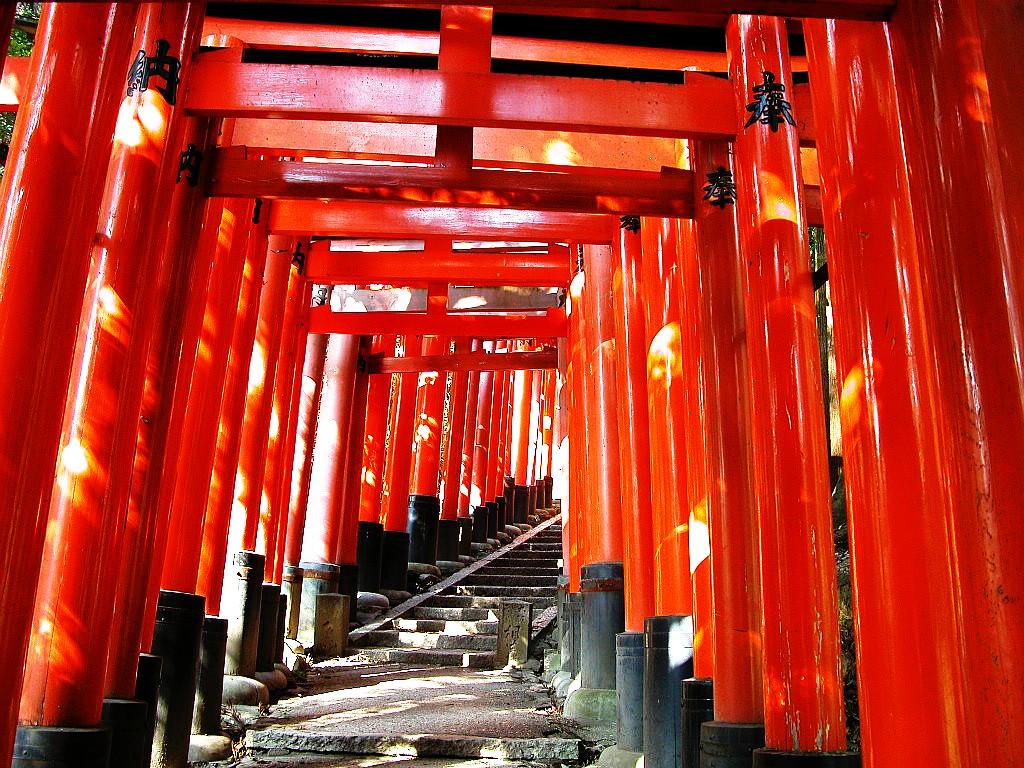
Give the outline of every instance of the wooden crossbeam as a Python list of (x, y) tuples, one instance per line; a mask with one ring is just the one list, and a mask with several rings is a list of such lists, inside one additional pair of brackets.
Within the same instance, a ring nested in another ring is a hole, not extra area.
[[(888, 19), (895, 7), (897, 0), (554, 0), (489, 0), (488, 5), (500, 11), (530, 12), (534, 10), (567, 15), (592, 15), (602, 18), (626, 17), (636, 20), (644, 13), (681, 14), (687, 20), (698, 14), (706, 18), (719, 19), (724, 16), (737, 13), (814, 18), (836, 18), (877, 21)], [(401, 5), (417, 7), (437, 7), (442, 4), (435, 0), (402, 0)], [(380, 0), (346, 0), (349, 5), (376, 5)], [(338, 0), (306, 0), (312, 3), (334, 4)], [(471, 2), (456, 2), (451, 4), (475, 5)]]
[(452, 249), (450, 242), (442, 247), (428, 241), (422, 251), (379, 251), (375, 252), (331, 251), (329, 241), (320, 241), (312, 245), (305, 264), (305, 275), (308, 280), (319, 283), (364, 285), (374, 283), (392, 284), (407, 287), (420, 287), (435, 283), (481, 286), (561, 287), (568, 285), (570, 275), (569, 255), (566, 248), (552, 248), (546, 253), (483, 253)]
[(191, 114), (243, 118), (257, 117), (523, 128), (647, 136), (692, 137), (728, 140), (735, 134), (738, 118), (730, 83), (717, 78), (687, 75), (687, 84), (675, 85), (580, 78), (403, 69), (252, 63), (218, 60), (206, 53), (196, 57), (184, 106)]
[(464, 312), (430, 315), (424, 312), (395, 311), (381, 312), (334, 312), (328, 305), (310, 309), (309, 332), (363, 335), (383, 334), (441, 335), (457, 337), (502, 338), (560, 338), (566, 335), (566, 316), (563, 308), (552, 308), (543, 313)]
[(409, 373), (427, 371), (496, 371), (519, 370), (539, 370), (557, 368), (558, 358), (556, 349), (530, 352), (513, 352), (498, 354), (483, 352), (468, 352), (443, 355), (400, 357), (377, 355), (368, 357), (368, 372), (374, 374)]
[(271, 208), (270, 228), (273, 233), (327, 237), (412, 238), (434, 235), (463, 239), (498, 240), (526, 240), (546, 242), (565, 242), (571, 240), (605, 245), (618, 235), (619, 220), (617, 216), (496, 208), (446, 207), (407, 203), (322, 200), (277, 200)]
[(693, 173), (681, 169), (662, 174), (586, 174), (469, 170), (456, 168), (324, 163), (249, 159), (222, 152), (216, 155), (207, 193), (214, 196), (269, 198), (365, 200), (381, 199), (423, 204), (510, 208), (534, 210), (676, 217), (693, 217)]

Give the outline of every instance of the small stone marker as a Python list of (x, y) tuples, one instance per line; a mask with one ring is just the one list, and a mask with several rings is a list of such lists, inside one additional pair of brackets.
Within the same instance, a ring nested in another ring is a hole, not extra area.
[(527, 662), (531, 623), (531, 603), (525, 601), (507, 600), (501, 602), (499, 618), (495, 659), (495, 668), (499, 669), (508, 666), (521, 667)]
[(318, 658), (331, 658), (341, 656), (348, 643), (349, 622), (349, 596), (335, 593), (321, 593), (316, 596), (312, 654)]

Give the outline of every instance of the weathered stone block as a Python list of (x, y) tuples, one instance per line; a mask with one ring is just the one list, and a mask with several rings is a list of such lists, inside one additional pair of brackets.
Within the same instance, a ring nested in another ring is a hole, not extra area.
[(330, 658), (340, 656), (348, 644), (349, 616), (349, 596), (335, 593), (321, 593), (316, 596), (314, 620), (313, 655), (319, 658)]
[(525, 601), (507, 600), (502, 602), (499, 612), (497, 651), (495, 657), (495, 668), (502, 668), (506, 666), (521, 667), (528, 659), (528, 649), (530, 636), (532, 604)]

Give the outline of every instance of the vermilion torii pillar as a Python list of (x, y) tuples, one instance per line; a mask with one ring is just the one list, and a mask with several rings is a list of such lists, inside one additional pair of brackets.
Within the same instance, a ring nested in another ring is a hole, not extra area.
[(240, 544), (242, 549), (256, 551), (266, 556), (269, 574), (276, 547), (276, 518), (261, 512), (275, 390), (281, 351), (280, 341), (284, 326), (292, 259), (297, 244), (289, 237), (274, 234), (269, 240), (255, 336), (250, 357), (238, 469), (234, 483), (234, 513), (245, 516)]
[[(702, 738), (714, 744), (714, 749), (742, 759), (764, 742), (760, 622), (760, 575), (756, 520), (753, 500), (750, 434), (750, 390), (746, 378), (748, 370), (742, 268), (737, 249), (735, 203), (699, 201), (694, 222), (702, 296), (702, 320), (706, 373), (702, 381), (703, 401), (715, 406), (704, 410), (711, 554), (712, 612), (715, 667), (714, 688), (715, 725), (703, 727)], [(699, 180), (723, 170), (732, 171), (728, 144), (698, 144), (692, 146), (691, 164)]]
[(647, 384), (647, 350), (642, 291), (640, 218), (624, 218), (615, 250), (617, 259), (613, 281), (618, 409), (619, 449), (621, 466), (628, 469), (622, 475), (624, 554), (626, 631), (643, 632), (645, 618), (655, 615), (655, 581), (650, 462), (649, 419)]
[[(382, 592), (405, 593), (407, 588), (409, 545), (408, 523), (409, 489), (413, 434), (415, 420), (416, 374), (399, 374), (397, 392), (393, 402), (390, 417), (390, 437), (386, 451), (384, 496), (382, 500), (385, 527), (382, 550)], [(403, 345), (406, 356), (420, 353), (422, 342), (419, 336), (406, 336)]]
[(568, 351), (566, 368), (567, 408), (572, 415), (568, 420), (568, 436), (569, 502), (563, 510), (563, 560), (565, 573), (569, 578), (569, 591), (578, 593), (580, 585), (580, 567), (586, 558), (587, 548), (585, 521), (582, 513), (590, 504), (590, 484), (585, 482), (584, 469), (586, 465), (586, 428), (589, 423), (582, 388), (585, 364), (581, 296), (586, 276), (582, 269), (573, 276), (568, 292), (567, 343)]
[(281, 337), (278, 342), (280, 346), (279, 373), (275, 380), (273, 409), (269, 432), (269, 441), (266, 470), (263, 483), (268, 515), (277, 521), (276, 540), (273, 555), (273, 567), (268, 569), (273, 583), (282, 583), (293, 462), (301, 396), (301, 389), (312, 287), (303, 276), (304, 253), (308, 250), (308, 242), (296, 244), (297, 252), (293, 258), (290, 271), (286, 309)]
[[(480, 371), (474, 434), (473, 455), (470, 488), (470, 502), (472, 506), (473, 528), (473, 542), (482, 545), (487, 543), (487, 518), (486, 499), (489, 463), (489, 434), (491, 422), (493, 393), (496, 381), (496, 374), (492, 371)], [(495, 345), (494, 341), (484, 341), (483, 350), (494, 353)]]
[(305, 341), (306, 351), (300, 387), (300, 398), (297, 403), (298, 414), (296, 426), (296, 435), (288, 500), (288, 517), (284, 555), (283, 586), (289, 601), (288, 636), (294, 638), (297, 632), (298, 620), (298, 605), (301, 601), (303, 572), (300, 566), (313, 457), (313, 444), (321, 397), (323, 376), (329, 335), (324, 334), (309, 335)]
[(4, 428), (0, 433), (0, 474), (7, 489), (0, 504), (0, 551), (7, 575), (0, 583), (0, 602), (5, 630), (0, 638), (0, 665), (11, 671), (0, 684), (0, 760), (11, 755), (36, 583), (42, 549), (54, 469), (60, 449), (62, 417), (70, 380), (78, 322), (90, 266), (90, 244), (109, 159), (112, 136), (133, 40), (134, 7), (107, 3), (88, 5), (45, 5), (38, 29), (21, 118), (16, 123), (0, 194), (0, 337), (5, 373), (0, 378), (0, 406)]
[[(472, 540), (472, 521), (470, 517), (472, 490), (472, 479), (474, 468), (474, 449), (482, 372), (474, 370), (468, 373), (466, 420), (461, 451), (461, 460), (458, 513), (462, 530), (460, 534), (461, 554), (471, 555), (469, 544)], [(474, 338), (471, 351), (478, 352), (484, 348), (480, 340)]]
[[(166, 67), (138, 81), (129, 75), (128, 90), (118, 89), (121, 101), (98, 218), (87, 250), (92, 265), (87, 281), (62, 432), (60, 458), (57, 467), (35, 607), (20, 713), (23, 738), (57, 751), (52, 755), (57, 763), (74, 753), (101, 754), (97, 747), (105, 735), (89, 729), (100, 721), (105, 679), (95, 668), (107, 659), (114, 601), (94, 597), (97, 584), (117, 584), (150, 339), (158, 307), (147, 292), (160, 276), (160, 252), (149, 248), (153, 218), (168, 205), (172, 186), (160, 177), (178, 170), (164, 160), (169, 133), (176, 118), (181, 50), (170, 51), (166, 36), (180, 44), (195, 32), (182, 33), (190, 15), (186, 6), (166, 10), (160, 3), (139, 8), (131, 48), (157, 56)], [(115, 44), (115, 64), (133, 72), (131, 54)], [(53, 728), (85, 727), (71, 736), (77, 746), (68, 747), (66, 730), (52, 743)], [(115, 755), (119, 747), (119, 733), (114, 740)], [(154, 200), (154, 188), (163, 194)], [(60, 121), (46, 126), (53, 131)]]
[[(462, 479), (463, 449), (464, 438), (467, 431), (467, 416), (469, 409), (469, 385), (470, 373), (466, 371), (453, 371), (451, 375), (451, 388), (445, 466), (442, 485), (443, 491), (441, 514), (438, 531), (437, 558), (439, 562), (459, 563), (460, 537), (459, 509), (461, 500), (460, 488)], [(476, 340), (461, 338), (455, 340), (454, 351), (456, 355), (480, 344)]]
[[(419, 372), (416, 396), (416, 411), (413, 438), (413, 456), (410, 486), (408, 530), (410, 535), (409, 561), (436, 569), (438, 520), (440, 516), (439, 479), (441, 444), (447, 376), (432, 370)], [(424, 355), (440, 355), (448, 353), (451, 339), (441, 336), (425, 336), (422, 343)]]
[[(362, 444), (359, 501), (359, 513), (357, 554), (359, 586), (360, 591), (379, 592), (381, 585), (381, 569), (383, 518), (381, 505), (385, 462), (385, 447), (393, 375), (370, 375), (368, 383), (365, 431)], [(395, 354), (395, 337), (391, 335), (378, 335), (373, 338), (371, 354)]]
[(195, 363), (186, 382), (180, 375), (176, 381), (173, 407), (181, 413), (180, 423), (172, 413), (172, 430), (178, 427), (182, 447), (172, 475), (167, 476), (160, 503), (170, 509), (160, 588), (185, 592), (195, 592), (199, 572), (205, 514), (215, 453), (223, 388), (247, 250), (254, 204), (241, 200), (228, 200), (220, 210), (210, 208), (200, 244), (212, 250), (206, 290), (192, 292), (186, 311), (186, 338), (195, 339), (195, 346), (189, 346), (187, 354), (194, 355)]
[(207, 611), (212, 615), (220, 614), (222, 591), (228, 551), (240, 549), (241, 525), (235, 523), (234, 541), (228, 540), (233, 514), (234, 490), (239, 458), (252, 350), (258, 322), (258, 313), (268, 252), (266, 226), (250, 228), (242, 279), (233, 326), (229, 355), (223, 383), (216, 437), (216, 448), (202, 528), (202, 542), (195, 591), (207, 598)]
[(688, 526), (689, 563), (693, 592), (694, 638), (694, 677), (713, 678), (714, 654), (711, 596), (711, 572), (707, 493), (708, 478), (704, 441), (704, 421), (706, 411), (716, 407), (702, 402), (700, 384), (709, 374), (703, 369), (702, 316), (702, 290), (697, 263), (698, 256), (692, 220), (680, 220), (677, 224), (679, 246), (677, 251), (680, 286), (680, 338), (681, 368), (688, 385), (683, 389), (685, 408), (683, 422), (687, 468), (685, 473)]
[[(1019, 164), (1021, 105), (1014, 100), (1016, 61), (1002, 49), (1020, 34), (1020, 14), (998, 2), (916, 2), (900, 8), (886, 28), (843, 22), (807, 24), (811, 73), (821, 83), (813, 98), (844, 118), (818, 131), (831, 287), (836, 308), (836, 354), (843, 385), (843, 441), (858, 633), (858, 667), (864, 759), (866, 765), (883, 765), (911, 754), (911, 764), (1013, 765), (1022, 748), (1020, 732), (1011, 725), (1021, 717), (1021, 697), (1012, 684), (1022, 665), (1021, 557), (1004, 544), (1021, 536), (1020, 468), (1022, 411), (1021, 342), (1021, 197), (1014, 162)], [(924, 706), (929, 696), (944, 703), (939, 709)], [(850, 83), (849, 71), (863, 73)]]
[(685, 387), (691, 383), (685, 378), (682, 363), (680, 318), (679, 314), (678, 223), (667, 219), (644, 219), (641, 232), (643, 251), (641, 284), (646, 312), (647, 379), (652, 507), (653, 563), (655, 578), (655, 607), (658, 615), (687, 615), (692, 613), (692, 584), (689, 566), (688, 511), (685, 504), (687, 463), (684, 437)]
[[(819, 752), (840, 752), (847, 747), (842, 689), (840, 680), (837, 593), (820, 376), (797, 135), (779, 87), (792, 85), (785, 22), (775, 17), (735, 16), (727, 23), (727, 43), (739, 128), (734, 149), (740, 250), (747, 267), (746, 302), (751, 393), (754, 483), (761, 556), (764, 667), (765, 737), (768, 754), (754, 762), (820, 760)], [(849, 755), (835, 764), (857, 764), (859, 756)]]
[[(511, 425), (511, 473), (514, 477), (515, 487), (513, 499), (513, 506), (509, 520), (515, 523), (527, 523), (529, 499), (528, 475), (529, 445), (531, 430), (531, 410), (534, 372), (530, 370), (518, 370), (513, 373), (512, 390), (512, 399), (513, 415)], [(520, 344), (517, 349), (523, 348)]]
[[(352, 421), (352, 408), (361, 337), (350, 335), (331, 335), (328, 342), (321, 397), (312, 452), (312, 466), (300, 565), (304, 571), (304, 581), (307, 585), (313, 580), (319, 579), (323, 588), (314, 591), (338, 592), (340, 573), (335, 558), (342, 527), (344, 481), (349, 431)], [(303, 614), (313, 611), (314, 606), (303, 604)]]

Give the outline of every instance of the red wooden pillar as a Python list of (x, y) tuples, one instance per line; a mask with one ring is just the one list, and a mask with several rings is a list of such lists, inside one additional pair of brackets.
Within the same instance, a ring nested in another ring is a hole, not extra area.
[[(276, 522), (274, 549), (267, 554), (272, 563), (267, 565), (268, 581), (281, 584), (287, 532), (291, 474), (298, 418), (298, 409), (304, 361), (307, 320), (312, 286), (304, 280), (301, 265), (303, 256), (300, 250), (290, 269), (286, 309), (280, 344), (278, 371), (275, 381), (266, 468), (263, 483), (264, 502), (267, 506), (267, 516)], [(304, 250), (309, 247), (306, 243), (296, 246)]]
[[(797, 137), (795, 126), (761, 123), (747, 107), (758, 100), (753, 88), (792, 85), (785, 22), (775, 17), (736, 16), (728, 20), (727, 37), (731, 78), (734, 84), (739, 132), (734, 145), (740, 249), (747, 266), (746, 303), (751, 385), (754, 483), (761, 555), (766, 747), (771, 750), (803, 752), (844, 750), (846, 743), (843, 696), (840, 682), (837, 595), (820, 373)], [(748, 116), (756, 118), (748, 128), (741, 125)]]
[(277, 374), (292, 258), (296, 244), (289, 236), (273, 235), (269, 240), (263, 277), (263, 289), (260, 296), (255, 334), (249, 359), (244, 415), (241, 428), (241, 440), (238, 469), (234, 479), (233, 493), (235, 501), (232, 511), (242, 524), (241, 549), (263, 553), (270, 565), (276, 544), (276, 521), (261, 513), (275, 381)]
[(308, 497), (312, 471), (313, 449), (317, 415), (320, 408), (322, 386), (329, 336), (324, 333), (308, 336), (306, 343), (306, 352), (301, 382), (291, 486), (289, 496), (288, 521), (285, 550), (285, 565), (297, 567), (301, 559)]
[[(156, 189), (157, 198), (170, 200), (164, 215), (153, 223), (154, 234), (148, 239), (151, 256), (160, 266), (152, 301), (158, 309), (148, 353), (146, 377), (133, 461), (133, 468), (106, 675), (106, 696), (127, 699), (134, 698), (140, 649), (149, 647), (152, 620), (147, 615), (155, 574), (159, 573), (168, 516), (168, 510), (159, 506), (159, 494), (165, 466), (169, 466), (176, 455), (176, 442), (170, 435), (173, 387), (179, 369), (191, 364), (182, 354), (184, 319), (181, 311), (203, 272), (198, 243), (204, 218), (205, 199), (198, 188), (200, 167), (194, 174), (179, 174), (181, 152), (192, 146), (206, 149), (210, 136), (209, 121), (181, 117), (171, 123)], [(197, 2), (187, 5), (163, 5), (161, 18), (163, 29), (153, 37), (169, 39), (176, 27), (180, 36), (171, 47), (183, 51), (183, 67), (187, 67), (199, 43), (205, 6)], [(175, 16), (183, 14), (180, 26)]]
[(302, 548), (302, 561), (329, 564), (334, 563), (337, 543), (341, 534), (342, 513), (341, 482), (346, 461), (348, 430), (351, 423), (353, 391), (355, 384), (360, 338), (352, 335), (332, 335), (329, 339), (313, 448), (311, 477)]
[[(62, 433), (62, 447), (50, 509), (20, 714), (21, 723), (32, 726), (92, 726), (99, 721), (105, 679), (92, 665), (106, 661), (113, 615), (113, 600), (96, 600), (93, 594), (97, 584), (117, 584), (138, 421), (142, 400), (150, 338), (158, 307), (147, 292), (160, 273), (159, 253), (148, 249), (153, 217), (169, 203), (169, 186), (159, 184), (170, 126), (174, 120), (178, 74), (151, 79), (146, 90), (133, 81), (122, 99), (90, 256), (92, 261), (78, 333), (72, 379)], [(132, 48), (154, 53), (167, 36), (181, 44), (187, 9), (153, 4), (140, 7)], [(121, 66), (132, 61), (118, 48)], [(177, 59), (181, 49), (164, 52)], [(161, 189), (163, 196), (155, 199), (153, 188)]]
[[(391, 436), (387, 450), (385, 474), (385, 531), (406, 533), (408, 518), (408, 504), (416, 398), (416, 374), (399, 374), (398, 392), (392, 412)], [(414, 355), (419, 352), (421, 345), (420, 337), (408, 336), (405, 340), (405, 355)]]
[[(494, 375), (490, 413), (490, 423), (488, 427), (487, 438), (488, 442), (487, 457), (488, 462), (483, 503), (495, 500), (499, 491), (503, 486), (503, 477), (504, 463), (502, 453), (504, 446), (504, 432), (506, 424), (507, 412), (506, 402), (509, 396), (510, 382), (506, 372), (496, 372)], [(496, 354), (502, 354), (508, 351), (508, 341), (501, 340), (496, 343), (495, 350)]]
[[(412, 494), (437, 497), (439, 486), (439, 469), (446, 383), (446, 377), (436, 371), (423, 371), (418, 374), (418, 383), (416, 393), (416, 411), (413, 438), (413, 457), (410, 490)], [(423, 340), (423, 355), (439, 355), (448, 353), (450, 341), (446, 336), (426, 336)]]
[(525, 486), (528, 481), (529, 444), (531, 428), (530, 422), (534, 371), (530, 370), (516, 370), (513, 375), (512, 397), (513, 417), (511, 424), (511, 438), (512, 460), (510, 470), (517, 486)]
[(207, 598), (207, 611), (212, 615), (219, 613), (224, 570), (229, 549), (240, 549), (240, 525), (234, 525), (233, 541), (229, 541), (233, 513), (234, 487), (240, 453), (241, 435), (252, 347), (256, 331), (262, 282), (267, 254), (267, 238), (265, 225), (259, 228), (249, 227), (242, 281), (238, 297), (227, 364), (221, 388), (222, 392), (216, 432), (216, 449), (202, 525), (202, 541), (194, 590)]
[(642, 291), (640, 218), (630, 217), (623, 223), (615, 249), (617, 261), (613, 278), (613, 290), (618, 404), (617, 408), (620, 464), (628, 470), (622, 473), (623, 550), (624, 560), (626, 620), (626, 631), (643, 632), (645, 618), (655, 615), (655, 584), (650, 463), (649, 418), (646, 374), (647, 350)]
[(555, 446), (554, 439), (554, 425), (556, 406), (557, 369), (549, 369), (543, 372), (543, 382), (542, 407), (540, 429), (541, 433), (540, 440), (541, 448), (538, 458), (538, 479), (553, 476), (553, 462)]
[(542, 406), (541, 402), (543, 387), (543, 370), (531, 371), (531, 399), (529, 445), (528, 458), (528, 475), (527, 480), (529, 485), (535, 486), (537, 481), (537, 459), (540, 448), (541, 433), (540, 429), (541, 411)]
[[(494, 371), (480, 371), (475, 423), (470, 490), (470, 504), (475, 508), (487, 503), (487, 484), (489, 476), (489, 450), (492, 416), (493, 393), (496, 387), (496, 376)], [(494, 352), (495, 342), (487, 341), (482, 344), (485, 351)]]
[[(750, 433), (750, 400), (743, 289), (743, 268), (737, 250), (735, 206), (730, 204), (715, 205), (699, 200), (694, 222), (703, 311), (702, 318), (706, 373), (701, 382), (705, 407), (705, 432), (710, 522), (713, 634), (715, 666), (715, 719), (724, 723), (752, 724), (763, 723), (760, 608), (760, 575), (756, 520), (753, 502)], [(691, 164), (699, 182), (720, 169), (732, 170), (727, 144), (695, 144)]]
[(569, 287), (568, 297), (567, 362), (566, 373), (567, 399), (568, 457), (570, 480), (569, 503), (563, 509), (563, 547), (564, 569), (570, 580), (569, 590), (578, 593), (580, 586), (580, 568), (586, 560), (587, 543), (584, 512), (590, 505), (590, 486), (585, 480), (585, 469), (587, 465), (586, 431), (588, 426), (587, 405), (582, 388), (585, 364), (584, 339), (584, 320), (581, 296), (587, 275), (581, 270), (574, 275)]
[(1024, 702), (1014, 682), (1024, 671), (1024, 565), (1019, 549), (1006, 546), (1024, 535), (1020, 459), (1024, 430), (1024, 375), (1022, 371), (1024, 283), (1020, 265), (1024, 246), (1024, 195), (1020, 188), (1022, 106), (1017, 95), (1020, 72), (1019, 56), (1011, 51), (1021, 33), (1020, 7), (984, 0), (961, 2), (913, 2), (895, 12), (888, 28), (900, 105), (900, 123), (908, 166), (910, 206), (920, 224), (916, 244), (926, 263), (927, 308), (934, 324), (938, 377), (949, 419), (941, 434), (952, 439), (943, 453), (945, 483), (952, 493), (956, 519), (945, 523), (953, 535), (966, 667), (966, 708), (974, 728), (964, 764), (1011, 766), (1024, 748), (1024, 737), (1015, 726), (1024, 715)]
[(355, 568), (357, 546), (363, 448), (366, 434), (368, 393), (370, 380), (366, 361), (372, 349), (373, 337), (365, 336), (360, 339), (359, 354), (352, 399), (351, 417), (345, 438), (348, 442), (345, 449), (346, 461), (343, 470), (341, 495), (342, 513), (341, 535), (336, 546), (334, 562), (350, 568)]
[(692, 615), (692, 582), (689, 565), (689, 527), (686, 478), (688, 467), (685, 446), (685, 388), (690, 385), (682, 366), (681, 331), (679, 310), (678, 225), (673, 219), (645, 219), (642, 228), (642, 285), (646, 310), (647, 377), (652, 505), (652, 522), (656, 587), (656, 608), (659, 615)]
[[(461, 518), (469, 517), (472, 493), (472, 479), (474, 468), (474, 450), (481, 383), (481, 372), (475, 370), (468, 373), (466, 396), (465, 427), (461, 447), (460, 480), (459, 487), (458, 510), (457, 516)], [(483, 350), (483, 345), (479, 339), (473, 339), (471, 351), (477, 352)]]
[(593, 503), (586, 508), (588, 540), (587, 562), (623, 561), (623, 520), (618, 438), (615, 336), (612, 282), (615, 264), (612, 246), (584, 246), (584, 264), (586, 279), (580, 296), (584, 325), (583, 339), (586, 370), (582, 382), (583, 395), (587, 401), (586, 413), (587, 423), (587, 474), (585, 482), (593, 487)]
[(3, 364), (0, 379), (0, 476), (6, 489), (0, 506), (0, 554), (7, 577), (0, 581), (0, 621), (5, 629), (0, 638), (0, 664), (9, 671), (0, 685), (0, 760), (11, 754), (34, 595), (70, 377), (83, 295), (90, 270), (89, 250), (110, 153), (111, 140), (130, 52), (135, 8), (107, 3), (90, 5), (46, 5), (38, 27), (24, 103), (14, 133), (0, 193), (0, 343)]
[[(188, 592), (196, 590), (203, 536), (203, 526), (216, 448), (221, 400), (246, 256), (253, 203), (240, 200), (229, 200), (220, 211), (210, 208), (202, 241), (212, 249), (206, 293), (197, 291), (189, 297), (196, 304), (186, 308), (186, 323), (195, 323), (185, 331), (186, 337), (199, 340), (194, 349), (195, 363), (186, 382), (180, 375), (176, 382), (173, 408), (181, 408), (180, 450), (172, 475), (162, 490), (161, 506), (170, 510), (160, 588)], [(151, 594), (151, 611), (155, 612), (155, 589)]]
[(705, 405), (701, 397), (701, 384), (707, 376), (703, 366), (703, 299), (693, 221), (681, 219), (676, 226), (679, 238), (678, 258), (680, 289), (680, 329), (687, 328), (687, 333), (680, 333), (681, 366), (685, 380), (683, 429), (687, 470), (685, 474), (688, 524), (689, 565), (693, 591), (694, 645), (694, 673), (696, 677), (713, 677), (714, 665), (710, 548), (707, 489), (708, 479), (704, 440)]
[[(456, 520), (459, 516), (459, 507), (461, 498), (460, 487), (462, 476), (463, 447), (468, 408), (469, 371), (454, 371), (451, 393), (445, 467), (443, 482), (443, 493), (441, 519), (448, 520)], [(460, 338), (455, 341), (455, 353), (458, 354), (469, 350), (471, 340)]]
[[(366, 427), (363, 448), (363, 458), (360, 478), (361, 482), (359, 516), (361, 522), (383, 524), (381, 501), (384, 470), (385, 448), (391, 391), (392, 375), (370, 375), (367, 399)], [(371, 354), (394, 354), (395, 336), (374, 336)]]

